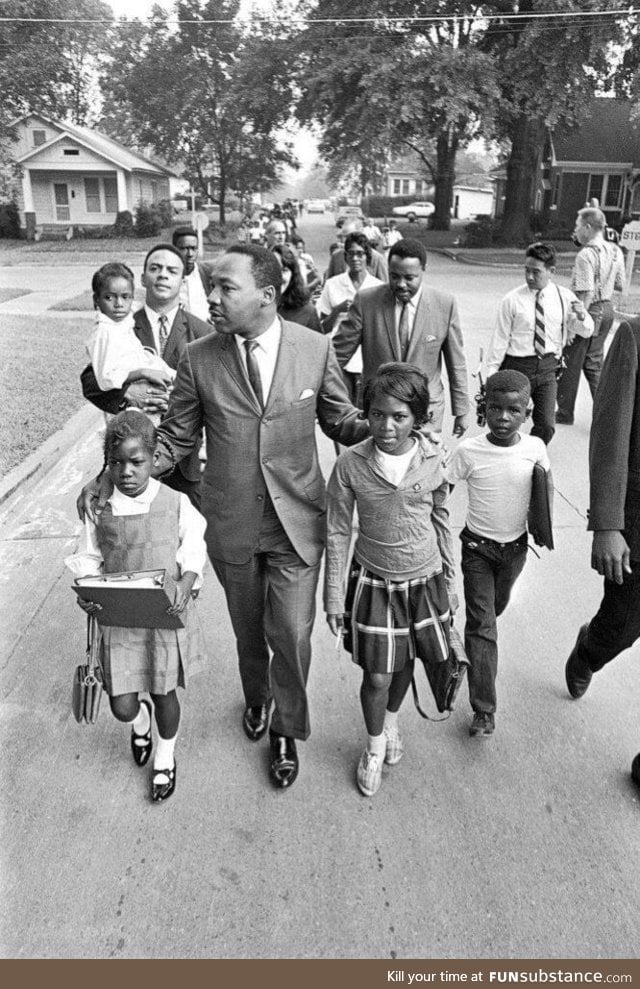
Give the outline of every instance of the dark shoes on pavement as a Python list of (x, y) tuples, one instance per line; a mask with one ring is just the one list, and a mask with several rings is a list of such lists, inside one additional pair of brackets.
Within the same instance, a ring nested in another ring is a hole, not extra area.
[(570, 694), (575, 700), (582, 697), (588, 688), (592, 678), (593, 672), (587, 662), (579, 657), (579, 647), (589, 628), (589, 623), (585, 623), (580, 629), (573, 649), (567, 661), (565, 668), (565, 675), (567, 687)]
[(295, 741), (293, 738), (275, 734), (271, 730), (269, 734), (270, 748), (270, 777), (274, 785), (279, 788), (289, 788), (294, 782), (298, 775), (299, 765)]
[(253, 741), (256, 741), (263, 737), (267, 730), (269, 719), (269, 711), (270, 705), (264, 704), (257, 706), (247, 707), (244, 712), (243, 719), (243, 728), (248, 738)]
[(633, 760), (631, 768), (631, 774), (632, 778), (637, 785), (640, 786), (640, 753), (638, 753)]
[(494, 714), (486, 712), (480, 712), (476, 711), (474, 715), (469, 731), (470, 736), (488, 736), (493, 734), (495, 729), (495, 718)]
[(153, 721), (151, 704), (146, 699), (139, 702), (147, 708), (149, 716), (149, 728), (147, 732), (141, 735), (137, 734), (132, 727), (131, 734), (131, 749), (134, 761), (140, 767), (145, 766), (148, 761), (152, 751), (153, 746), (152, 739), (152, 721)]
[(174, 767), (171, 769), (162, 769), (154, 770), (152, 778), (152, 798), (153, 802), (160, 802), (166, 800), (175, 792), (177, 765), (174, 761)]

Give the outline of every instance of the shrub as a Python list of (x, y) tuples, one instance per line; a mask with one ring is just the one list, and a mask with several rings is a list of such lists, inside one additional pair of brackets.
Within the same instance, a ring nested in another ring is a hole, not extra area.
[(136, 235), (143, 238), (149, 237), (155, 237), (159, 235), (162, 229), (163, 225), (161, 216), (157, 206), (144, 203), (140, 203), (136, 209), (136, 215), (134, 229)]
[(132, 214), (129, 210), (123, 210), (125, 211), (118, 212), (112, 229), (112, 235), (118, 238), (134, 236), (134, 226)]
[(464, 227), (464, 246), (469, 247), (489, 247), (493, 244), (495, 222), (493, 217), (489, 215), (478, 215), (475, 220)]
[(161, 220), (162, 227), (168, 227), (171, 225), (173, 218), (173, 207), (170, 199), (163, 199), (157, 203), (156, 208)]
[(19, 210), (15, 201), (10, 201), (0, 204), (0, 238), (8, 238), (15, 239), (21, 237)]

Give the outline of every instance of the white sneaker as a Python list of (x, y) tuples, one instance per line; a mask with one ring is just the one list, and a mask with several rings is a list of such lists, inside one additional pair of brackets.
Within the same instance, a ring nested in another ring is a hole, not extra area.
[(382, 774), (382, 758), (378, 755), (371, 753), (365, 748), (358, 764), (356, 777), (358, 786), (363, 795), (370, 797), (374, 795), (380, 787)]
[(404, 744), (397, 727), (385, 727), (383, 730), (386, 740), (386, 749), (384, 761), (389, 765), (395, 765), (401, 760), (404, 750)]

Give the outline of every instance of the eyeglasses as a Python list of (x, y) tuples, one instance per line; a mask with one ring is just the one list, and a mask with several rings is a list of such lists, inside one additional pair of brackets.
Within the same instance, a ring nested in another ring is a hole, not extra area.
[(366, 257), (366, 253), (363, 251), (350, 251), (346, 253), (346, 257), (350, 259), (362, 258)]

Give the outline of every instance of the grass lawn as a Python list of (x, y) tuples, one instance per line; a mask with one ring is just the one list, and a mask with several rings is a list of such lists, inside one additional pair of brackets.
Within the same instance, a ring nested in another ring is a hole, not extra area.
[(22, 296), (30, 294), (30, 290), (26, 289), (12, 288), (0, 288), (0, 304)]
[(2, 426), (0, 437), (0, 477), (19, 464), (43, 442), (66, 423), (71, 415), (85, 405), (78, 375), (87, 362), (83, 345), (90, 325), (86, 319), (70, 319), (42, 316), (5, 316), (0, 329), (0, 419)]

